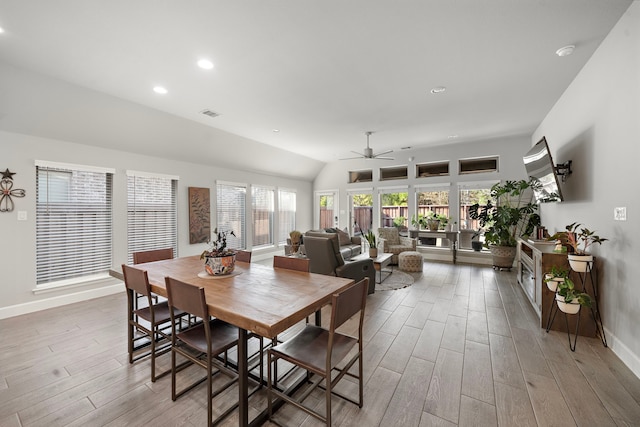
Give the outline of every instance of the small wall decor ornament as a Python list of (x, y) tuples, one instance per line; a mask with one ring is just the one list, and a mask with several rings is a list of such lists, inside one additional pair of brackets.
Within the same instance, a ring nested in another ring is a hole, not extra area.
[(2, 178), (0, 181), (0, 212), (9, 212), (13, 211), (14, 207), (14, 203), (11, 197), (23, 197), (27, 194), (24, 189), (13, 189), (13, 177), (16, 173), (10, 172), (8, 168), (2, 173)]

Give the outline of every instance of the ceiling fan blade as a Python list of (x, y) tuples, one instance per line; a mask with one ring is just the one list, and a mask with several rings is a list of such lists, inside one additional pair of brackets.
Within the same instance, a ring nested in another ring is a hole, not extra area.
[(395, 160), (395, 158), (389, 157), (380, 157), (376, 156), (375, 159), (390, 160)]
[(391, 153), (392, 152), (394, 151), (392, 150), (386, 150), (388, 151), (384, 151), (379, 153), (374, 154), (373, 156), (376, 157)]
[(357, 157), (341, 158), (338, 160), (346, 160), (359, 159), (366, 158), (361, 155), (360, 155)]
[(353, 151), (349, 151), (361, 157), (366, 157), (362, 154), (364, 153)]

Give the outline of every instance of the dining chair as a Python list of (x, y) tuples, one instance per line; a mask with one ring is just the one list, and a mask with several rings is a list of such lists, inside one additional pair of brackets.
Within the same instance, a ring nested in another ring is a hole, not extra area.
[[(268, 385), (267, 394), (269, 418), (273, 417), (274, 396), (294, 405), (308, 414), (326, 423), (327, 427), (331, 425), (331, 396), (335, 395), (359, 406), (363, 407), (363, 362), (362, 358), (363, 340), (363, 324), (368, 286), (368, 278), (366, 278), (333, 295), (331, 299), (332, 303), (331, 319), (329, 329), (310, 324), (289, 340), (268, 350)], [(305, 370), (311, 385), (297, 398), (288, 395), (273, 386), (272, 366), (278, 359), (282, 359)], [(357, 401), (334, 390), (335, 386), (345, 375), (356, 378), (359, 385), (359, 397)], [(302, 403), (317, 387), (325, 389), (325, 415)], [(336, 329), (359, 312), (358, 337), (336, 332)], [(341, 369), (337, 365), (347, 358), (357, 345), (357, 350), (347, 361)], [(358, 375), (348, 372), (357, 360), (358, 362)], [(338, 375), (332, 376), (333, 371)]]
[[(150, 355), (151, 363), (151, 381), (154, 382), (159, 378), (169, 373), (169, 369), (156, 376), (156, 357), (170, 351), (170, 342), (169, 329), (173, 321), (170, 312), (167, 301), (154, 303), (147, 272), (124, 264), (122, 266), (125, 286), (127, 290), (128, 340), (128, 346), (129, 364)], [(179, 322), (187, 314), (181, 311), (175, 311), (175, 321)], [(142, 308), (137, 308), (137, 302), (139, 297), (146, 299), (147, 305)], [(136, 346), (138, 342), (142, 343)]]
[(236, 261), (242, 262), (246, 262), (250, 263), (251, 262), (252, 252), (250, 251), (240, 250), (236, 250)]
[(153, 250), (134, 252), (133, 255), (133, 264), (139, 264), (156, 261), (170, 259), (174, 258), (172, 248), (164, 248), (162, 249)]
[[(237, 402), (222, 412), (220, 416), (213, 420), (213, 399), (228, 388), (238, 381), (238, 375), (217, 358), (223, 353), (226, 362), (226, 354), (228, 350), (236, 346), (238, 342), (238, 328), (219, 319), (211, 319), (209, 315), (205, 296), (204, 288), (194, 286), (166, 276), (165, 280), (171, 319), (175, 321), (175, 316), (181, 312), (186, 312), (204, 321), (181, 331), (176, 329), (176, 324), (172, 322), (171, 347), (171, 373), (172, 383), (171, 392), (173, 401), (203, 382), (207, 380), (207, 414), (208, 426), (218, 424), (238, 406)], [(206, 369), (207, 375), (178, 391), (176, 385), (176, 373), (186, 367), (194, 364)], [(230, 378), (214, 391), (213, 387), (214, 378), (219, 372)], [(177, 364), (177, 355), (186, 359), (185, 363)]]
[(275, 255), (273, 259), (273, 267), (278, 268), (283, 268), (292, 270), (305, 272), (309, 272), (309, 260), (305, 258), (300, 258), (283, 256), (279, 256)]

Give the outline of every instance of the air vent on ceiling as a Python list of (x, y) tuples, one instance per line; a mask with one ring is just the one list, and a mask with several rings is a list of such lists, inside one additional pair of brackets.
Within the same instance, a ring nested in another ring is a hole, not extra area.
[(203, 114), (213, 118), (220, 116), (220, 114), (210, 110), (206, 109), (202, 111), (201, 110), (201, 114)]

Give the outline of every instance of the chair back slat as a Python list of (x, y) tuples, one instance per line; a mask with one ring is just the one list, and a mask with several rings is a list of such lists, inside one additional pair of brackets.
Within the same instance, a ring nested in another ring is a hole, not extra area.
[(140, 295), (149, 296), (151, 292), (150, 289), (147, 272), (127, 265), (122, 264), (122, 268), (124, 277), (124, 281), (126, 288), (132, 290)]
[(353, 315), (362, 310), (361, 316), (362, 318), (366, 303), (366, 297), (368, 289), (368, 283), (369, 279), (365, 278), (339, 293), (332, 296), (332, 310), (331, 333), (352, 317)]
[(246, 262), (251, 263), (252, 253), (251, 251), (240, 250), (236, 250), (236, 261), (242, 262)]
[(299, 258), (280, 256), (274, 256), (273, 261), (273, 267), (277, 268), (281, 268), (305, 272), (309, 272), (309, 260), (305, 258)]
[(165, 279), (168, 301), (170, 306), (181, 310), (203, 319), (208, 318), (208, 311), (204, 292), (204, 288), (191, 285), (170, 277), (166, 277)]
[(133, 264), (139, 264), (156, 261), (169, 259), (173, 259), (173, 248), (165, 248), (156, 250), (142, 251), (133, 253)]

